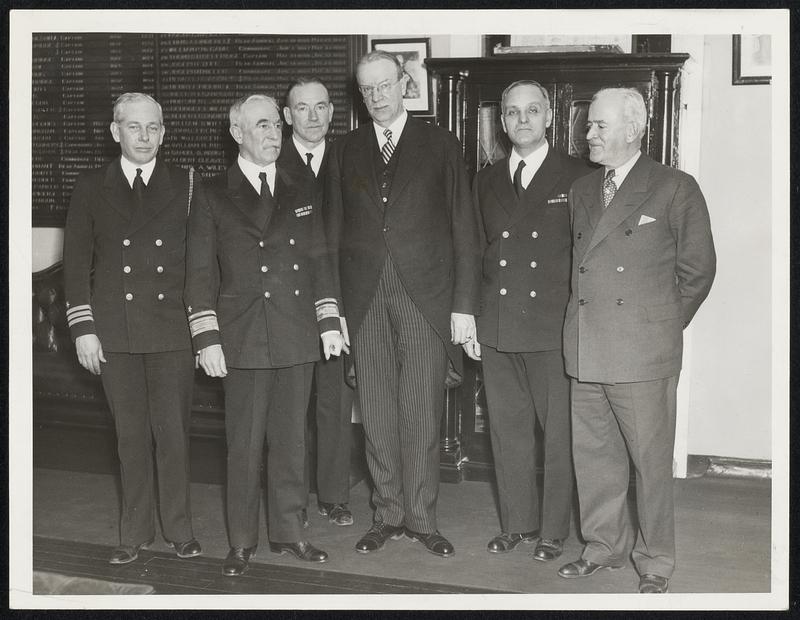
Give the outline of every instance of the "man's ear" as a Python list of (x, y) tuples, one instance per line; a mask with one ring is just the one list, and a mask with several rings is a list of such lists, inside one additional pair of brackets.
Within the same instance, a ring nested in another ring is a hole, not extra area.
[(120, 138), (119, 127), (117, 123), (113, 121), (110, 125), (110, 130), (113, 138), (116, 143), (120, 143)]
[(288, 106), (284, 106), (283, 111), (283, 116), (285, 121), (287, 125), (292, 126), (293, 123), (292, 120), (290, 108)]
[(228, 129), (231, 135), (237, 144), (242, 144), (243, 140), (241, 129), (237, 125), (233, 125)]

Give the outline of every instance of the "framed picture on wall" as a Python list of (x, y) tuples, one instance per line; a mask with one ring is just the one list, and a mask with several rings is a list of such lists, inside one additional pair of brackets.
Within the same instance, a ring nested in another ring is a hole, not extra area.
[(771, 84), (771, 35), (732, 35), (732, 84), (736, 85), (749, 84)]
[(430, 38), (405, 38), (401, 39), (372, 39), (372, 49), (384, 51), (395, 55), (403, 67), (406, 84), (406, 92), (404, 96), (404, 105), (409, 112), (414, 112), (415, 116), (424, 115), (430, 115), (434, 114), (432, 90), (432, 80), (424, 64), (425, 59), (430, 56)]

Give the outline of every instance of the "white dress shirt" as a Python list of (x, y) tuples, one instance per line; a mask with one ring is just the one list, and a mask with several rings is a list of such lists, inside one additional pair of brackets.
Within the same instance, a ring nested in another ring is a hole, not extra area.
[(259, 195), (261, 190), (261, 181), (258, 175), (262, 172), (266, 172), (267, 180), (272, 194), (274, 197), (275, 190), (276, 166), (274, 162), (264, 167), (258, 165), (245, 159), (241, 154), (238, 157), (237, 162), (244, 175)]
[(156, 157), (146, 164), (136, 164), (126, 159), (123, 154), (121, 157), (121, 164), (122, 170), (131, 188), (133, 188), (133, 183), (135, 179), (137, 167), (142, 170), (142, 178), (145, 186), (147, 186), (154, 169), (156, 161)]
[(395, 146), (397, 146), (408, 117), (408, 112), (404, 109), (402, 113), (389, 127), (385, 128), (373, 122), (373, 124), (378, 143), (379, 150), (381, 150), (387, 141), (386, 137), (383, 133), (385, 129), (390, 129), (392, 133), (392, 141)]
[[(615, 173), (613, 179), (616, 188), (619, 189), (632, 168), (641, 155), (641, 151), (637, 151), (628, 161), (621, 166), (614, 168)], [(605, 175), (612, 168), (605, 167)]]
[(525, 166), (522, 171), (521, 179), (523, 188), (527, 187), (535, 174), (541, 166), (549, 150), (549, 145), (545, 139), (544, 144), (528, 155), (523, 158), (517, 153), (516, 148), (512, 149), (512, 153), (509, 157), (509, 169), (512, 182), (520, 160), (525, 161)]
[(315, 176), (318, 176), (321, 164), (325, 153), (326, 143), (324, 139), (317, 146), (310, 150), (301, 144), (293, 134), (292, 138), (294, 145), (304, 165), (307, 165), (307, 153), (311, 153), (313, 156), (311, 162), (311, 167)]

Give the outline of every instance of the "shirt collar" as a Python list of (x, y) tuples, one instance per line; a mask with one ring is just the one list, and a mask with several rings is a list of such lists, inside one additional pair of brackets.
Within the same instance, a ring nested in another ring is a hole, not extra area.
[(237, 162), (242, 172), (256, 191), (256, 193), (260, 193), (261, 183), (259, 176), (260, 172), (266, 172), (268, 184), (273, 195), (275, 194), (275, 187), (276, 167), (275, 162), (263, 167), (247, 160), (240, 154), (238, 157)]
[(528, 182), (535, 174), (541, 166), (549, 150), (549, 144), (545, 139), (544, 144), (523, 158), (519, 155), (514, 147), (509, 158), (509, 169), (512, 180), (520, 161), (525, 161), (525, 166), (522, 173), (523, 177), (523, 185), (527, 187)]
[[(626, 177), (641, 155), (641, 150), (638, 150), (629, 160), (622, 165), (614, 169), (615, 173), (613, 179), (617, 189), (621, 186)], [(605, 172), (607, 173), (610, 168), (606, 168)]]
[(156, 158), (145, 164), (136, 164), (128, 160), (122, 154), (120, 160), (122, 171), (132, 189), (136, 173), (137, 168), (142, 169), (142, 178), (145, 186), (149, 184), (149, 181), (155, 168)]
[[(408, 118), (408, 113), (404, 108), (402, 113), (388, 128), (392, 133), (392, 140), (395, 145), (397, 145)], [(387, 140), (383, 133), (386, 128), (379, 125), (373, 121), (373, 125), (378, 142), (379, 147), (382, 147)]]
[(297, 151), (304, 165), (307, 163), (306, 153), (312, 153), (313, 157), (311, 163), (315, 176), (318, 175), (326, 147), (326, 141), (323, 139), (317, 146), (312, 149), (309, 149), (300, 143), (294, 134), (292, 136), (292, 140)]

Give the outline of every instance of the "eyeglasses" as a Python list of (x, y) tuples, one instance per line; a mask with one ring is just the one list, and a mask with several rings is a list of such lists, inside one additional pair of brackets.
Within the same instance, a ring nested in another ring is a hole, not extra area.
[(359, 90), (364, 98), (370, 98), (374, 92), (378, 93), (380, 97), (385, 97), (394, 86), (398, 84), (400, 80), (393, 82), (385, 81), (375, 86), (363, 86), (359, 85)]

